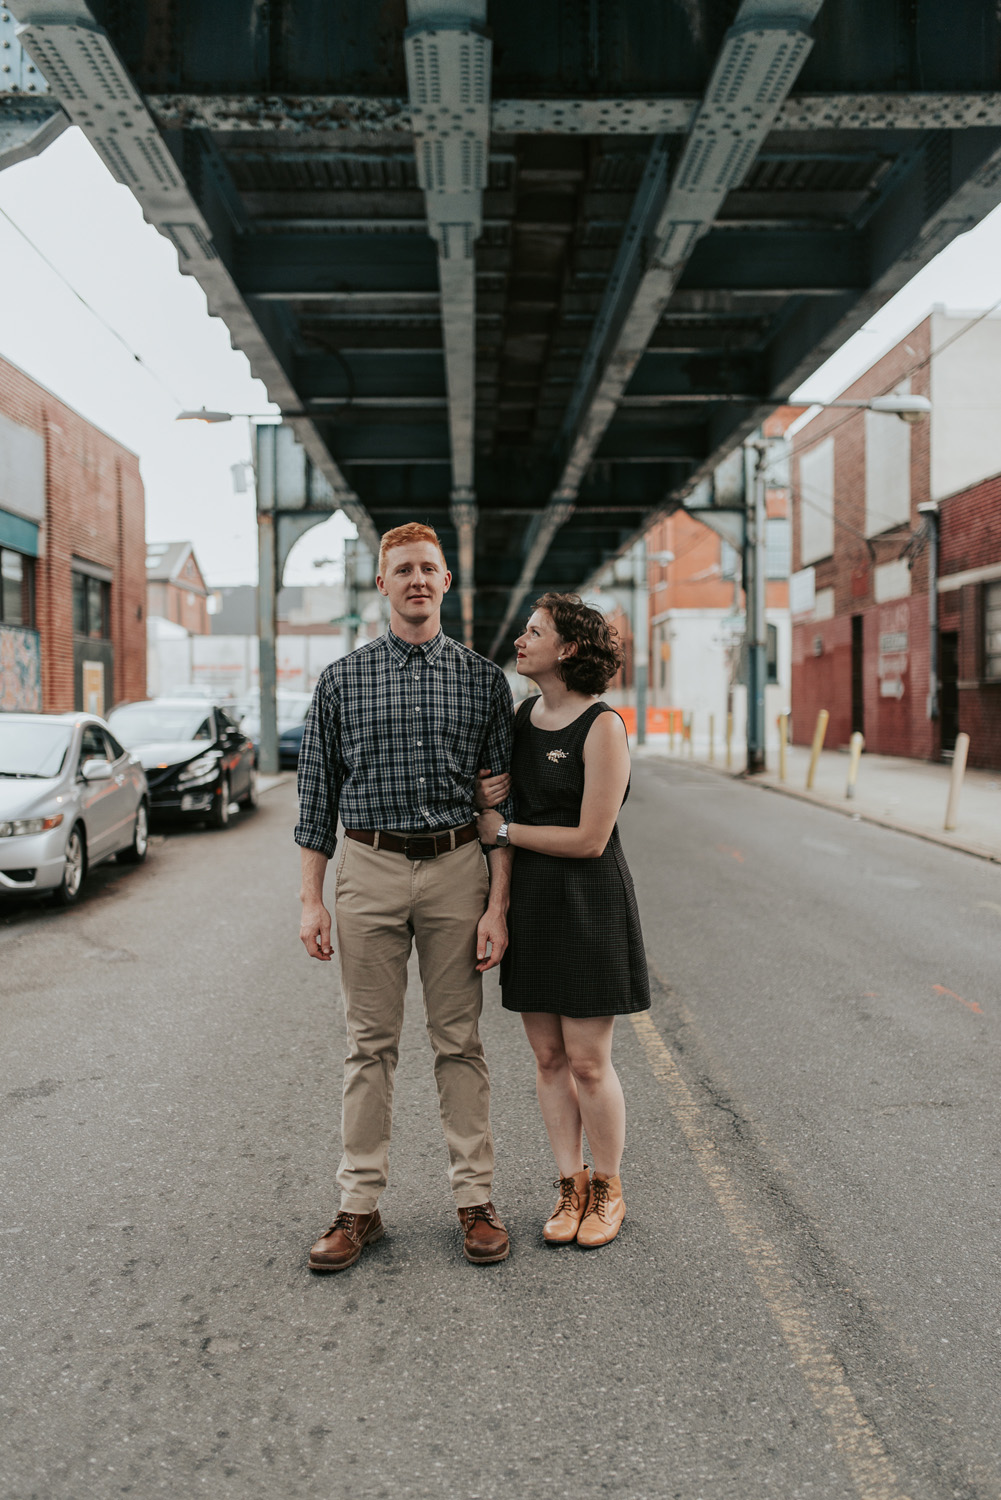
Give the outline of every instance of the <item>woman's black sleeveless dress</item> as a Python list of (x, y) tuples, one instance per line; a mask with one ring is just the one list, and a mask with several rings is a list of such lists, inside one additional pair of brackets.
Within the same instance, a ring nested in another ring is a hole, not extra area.
[[(579, 1019), (641, 1011), (650, 1007), (649, 984), (641, 929), (633, 885), (616, 826), (602, 855), (595, 859), (562, 858), (518, 848), (513, 859), (508, 948), (500, 966), (503, 1007), (520, 1012), (546, 1012)], [(540, 826), (578, 827), (584, 787), (583, 746), (597, 714), (612, 711), (606, 703), (595, 703), (564, 730), (542, 731), (530, 723), (535, 697), (521, 705), (516, 716), (512, 768), (515, 822)]]

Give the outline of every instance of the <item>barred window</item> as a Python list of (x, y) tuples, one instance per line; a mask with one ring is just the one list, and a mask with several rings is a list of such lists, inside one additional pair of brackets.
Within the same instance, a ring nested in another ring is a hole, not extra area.
[(984, 678), (993, 681), (1001, 681), (1001, 581), (987, 583), (984, 588)]

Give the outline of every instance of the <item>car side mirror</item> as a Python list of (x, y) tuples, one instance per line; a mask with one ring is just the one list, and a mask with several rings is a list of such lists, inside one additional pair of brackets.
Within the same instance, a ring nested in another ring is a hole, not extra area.
[(111, 763), (105, 759), (97, 758), (85, 760), (81, 767), (81, 777), (86, 782), (95, 782), (112, 778), (113, 770)]

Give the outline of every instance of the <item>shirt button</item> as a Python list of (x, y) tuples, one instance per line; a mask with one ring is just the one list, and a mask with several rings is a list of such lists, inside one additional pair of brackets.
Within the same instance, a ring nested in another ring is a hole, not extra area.
[(416, 742), (418, 748), (421, 748), (423, 743), (422, 741), (417, 741), (419, 742)]
[(425, 778), (420, 776), (419, 780), (422, 785), (425, 781)]

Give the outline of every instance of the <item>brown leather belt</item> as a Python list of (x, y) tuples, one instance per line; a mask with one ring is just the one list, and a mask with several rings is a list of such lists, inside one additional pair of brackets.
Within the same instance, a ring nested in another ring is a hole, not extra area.
[(414, 861), (434, 858), (473, 841), (477, 836), (477, 827), (474, 821), (462, 827), (433, 834), (400, 836), (379, 831), (346, 829), (346, 837), (379, 849), (402, 853)]

